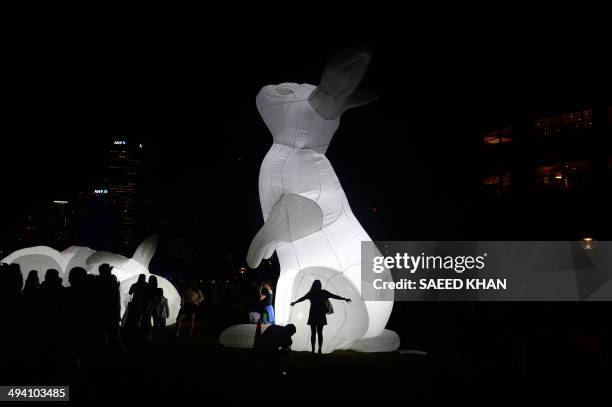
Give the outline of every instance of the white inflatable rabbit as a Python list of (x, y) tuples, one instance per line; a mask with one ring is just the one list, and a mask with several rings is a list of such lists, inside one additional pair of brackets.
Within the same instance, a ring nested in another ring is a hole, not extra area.
[[(308, 84), (285, 83), (266, 86), (257, 95), (256, 103), (260, 114), (273, 136), (273, 144), (262, 162), (259, 179), (259, 194), (265, 223), (252, 241), (247, 257), (248, 264), (255, 269), (263, 258), (269, 258), (276, 250), (281, 270), (276, 290), (275, 309), (277, 324), (294, 324), (298, 329), (293, 338), (293, 350), (310, 351), (310, 331), (307, 325), (309, 302), (303, 302), (291, 308), (290, 303), (308, 292), (314, 280), (321, 280), (324, 289), (340, 296), (352, 299), (350, 303), (336, 302), (324, 330), (323, 352), (328, 353), (338, 349), (350, 349), (366, 352), (394, 351), (399, 347), (399, 336), (385, 327), (391, 313), (393, 301), (363, 301), (361, 290), (361, 242), (371, 240), (351, 211), (347, 198), (325, 153), (339, 124), (339, 115), (348, 108), (363, 104), (372, 99), (373, 95), (357, 90), (371, 57), (370, 52), (353, 50), (337, 56), (328, 63), (319, 88)], [(236, 325), (221, 333), (220, 342), (226, 346), (243, 347), (253, 346), (254, 325)]]
[[(30, 270), (38, 270), (39, 281), (43, 281), (47, 269), (57, 269), (64, 286), (68, 286), (68, 273), (74, 267), (82, 267), (91, 274), (98, 274), (98, 266), (106, 262), (113, 267), (112, 273), (116, 276), (120, 283), (121, 301), (121, 315), (123, 315), (130, 300), (129, 287), (136, 282), (140, 274), (145, 274), (147, 278), (152, 275), (147, 268), (155, 252), (157, 244), (157, 236), (151, 236), (142, 242), (135, 252), (133, 257), (129, 259), (120, 255), (102, 251), (95, 251), (87, 247), (72, 246), (61, 252), (46, 246), (38, 246), (21, 249), (12, 253), (0, 262), (5, 263), (16, 263), (20, 265), (25, 280)], [(168, 324), (175, 323), (180, 307), (180, 296), (173, 284), (161, 276), (157, 276), (158, 286), (163, 289), (164, 295), (168, 300), (170, 314), (167, 319)]]

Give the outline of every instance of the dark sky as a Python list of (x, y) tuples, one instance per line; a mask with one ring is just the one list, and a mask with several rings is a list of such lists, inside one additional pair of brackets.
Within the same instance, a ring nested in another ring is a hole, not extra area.
[[(445, 208), (445, 214), (433, 222), (432, 230), (461, 228), (470, 222), (461, 215), (471, 199), (460, 192), (476, 170), (469, 154), (478, 146), (479, 136), (490, 129), (511, 124), (514, 118), (581, 102), (608, 91), (610, 75), (605, 62), (609, 49), (598, 35), (567, 29), (518, 36), (484, 25), (469, 31), (447, 25), (388, 29), (372, 27), (344, 32), (314, 30), (317, 35), (292, 35), (293, 30), (259, 23), (230, 33), (192, 22), (166, 24), (162, 20), (146, 28), (105, 26), (89, 30), (86, 22), (74, 29), (59, 26), (40, 33), (24, 29), (12, 33), (4, 58), (6, 106), (2, 123), (3, 155), (1, 165), (3, 192), (2, 224), (11, 224), (12, 214), (32, 201), (68, 197), (98, 174), (103, 167), (105, 146), (113, 137), (127, 135), (146, 139), (160, 152), (157, 188), (160, 210), (173, 222), (182, 217), (198, 245), (209, 239), (239, 257), (261, 222), (257, 192), (258, 167), (272, 140), (255, 109), (254, 97), (263, 85), (285, 81), (317, 83), (326, 58), (345, 47), (369, 42), (376, 52), (363, 86), (377, 90), (382, 97), (375, 103), (347, 113), (328, 153), (356, 214), (374, 239), (411, 239), (425, 236), (425, 227), (410, 228), (412, 220)], [(263, 24), (266, 32), (256, 31)]]

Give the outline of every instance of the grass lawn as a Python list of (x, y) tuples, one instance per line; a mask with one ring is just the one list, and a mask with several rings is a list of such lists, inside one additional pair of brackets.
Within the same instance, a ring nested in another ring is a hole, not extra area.
[(199, 323), (193, 337), (183, 336), (176, 338), (174, 327), (167, 327), (167, 345), (144, 344), (138, 350), (132, 349), (120, 357), (108, 362), (105, 368), (93, 373), (100, 378), (95, 386), (87, 385), (86, 395), (111, 401), (119, 397), (125, 400), (182, 400), (193, 397), (203, 400), (225, 400), (229, 403), (242, 402), (260, 404), (271, 398), (286, 398), (287, 403), (301, 405), (311, 404), (321, 398), (326, 402), (360, 402), (371, 397), (430, 398), (444, 397), (450, 392), (469, 397), (470, 388), (463, 385), (475, 378), (473, 370), (466, 362), (458, 359), (438, 361), (432, 356), (407, 355), (396, 352), (371, 354), (343, 351), (315, 357), (306, 352), (292, 352), (284, 362), (286, 375), (274, 376), (259, 369), (251, 350), (226, 348), (218, 344), (218, 329)]
[[(5, 353), (2, 360), (13, 360), (12, 365), (2, 364), (6, 384), (25, 385), (71, 385), (71, 401), (107, 401), (112, 405), (118, 402), (133, 403), (168, 401), (176, 403), (193, 400), (201, 404), (295, 405), (363, 403), (373, 400), (377, 404), (398, 401), (405, 404), (421, 401), (523, 400), (535, 392), (545, 399), (564, 399), (567, 394), (590, 395), (608, 387), (610, 375), (609, 364), (597, 353), (571, 351), (562, 343), (556, 345), (547, 340), (528, 344), (526, 352), (517, 357), (514, 348), (508, 347), (508, 341), (492, 342), (490, 337), (482, 337), (479, 342), (461, 341), (449, 335), (425, 338), (421, 342), (430, 346), (430, 353), (425, 356), (395, 352), (370, 354), (342, 351), (315, 357), (306, 352), (292, 352), (283, 363), (287, 375), (275, 374), (261, 367), (251, 350), (226, 348), (219, 345), (218, 337), (223, 325), (199, 322), (194, 336), (175, 337), (175, 326), (167, 327), (167, 345), (157, 345), (144, 341), (138, 345), (132, 343), (127, 352), (104, 353), (103, 347), (87, 344), (80, 366), (64, 363), (55, 368), (40, 369), (56, 362), (72, 360), (62, 352), (70, 352), (71, 346), (66, 346), (47, 354), (38, 350), (27, 360), (21, 356), (24, 351), (42, 343), (43, 337), (32, 338), (32, 342), (11, 353)], [(402, 341), (411, 334), (403, 332)]]

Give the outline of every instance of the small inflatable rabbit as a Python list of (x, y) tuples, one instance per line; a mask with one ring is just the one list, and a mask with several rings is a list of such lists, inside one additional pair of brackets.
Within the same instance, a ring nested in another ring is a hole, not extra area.
[[(58, 270), (64, 286), (68, 286), (68, 273), (74, 267), (82, 267), (91, 274), (98, 274), (99, 265), (106, 263), (114, 267), (112, 272), (120, 282), (121, 302), (121, 315), (123, 316), (130, 300), (129, 289), (137, 280), (140, 274), (151, 275), (148, 269), (149, 264), (155, 252), (157, 245), (157, 236), (151, 236), (142, 242), (130, 259), (120, 255), (102, 251), (95, 251), (87, 247), (72, 246), (61, 252), (46, 246), (38, 246), (26, 248), (13, 252), (0, 262), (5, 263), (18, 263), (25, 278), (30, 270), (37, 270), (41, 282), (47, 270), (52, 269)], [(157, 276), (158, 286), (163, 289), (164, 295), (168, 300), (170, 314), (167, 319), (168, 324), (174, 323), (180, 308), (180, 296), (173, 284), (161, 276)]]
[[(393, 301), (363, 301), (361, 289), (361, 242), (371, 240), (351, 211), (347, 198), (325, 153), (339, 124), (339, 116), (348, 108), (362, 105), (375, 98), (372, 94), (357, 89), (371, 58), (369, 50), (350, 50), (329, 60), (318, 88), (308, 84), (284, 83), (263, 87), (257, 96), (256, 102), (259, 113), (273, 136), (273, 144), (262, 162), (259, 178), (259, 194), (265, 223), (253, 239), (247, 257), (248, 264), (255, 269), (263, 258), (269, 258), (276, 250), (281, 270), (276, 290), (275, 309), (277, 324), (294, 324), (298, 329), (293, 338), (293, 350), (310, 351), (310, 331), (306, 325), (309, 311), (307, 301), (291, 307), (291, 302), (307, 293), (314, 280), (320, 280), (326, 290), (353, 301), (334, 304), (334, 313), (328, 317), (328, 324), (324, 330), (323, 352), (328, 353), (338, 349), (350, 349), (366, 352), (394, 351), (399, 345), (399, 336), (385, 327), (391, 313)], [(221, 333), (220, 342), (226, 346), (251, 347), (253, 340), (255, 325), (236, 325)], [(380, 277), (391, 279), (389, 274)]]

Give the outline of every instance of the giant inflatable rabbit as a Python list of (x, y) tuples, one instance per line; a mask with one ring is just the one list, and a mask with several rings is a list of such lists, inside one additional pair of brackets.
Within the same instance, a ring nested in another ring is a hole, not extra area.
[[(337, 302), (324, 330), (323, 352), (328, 353), (338, 349), (350, 349), (365, 352), (393, 351), (399, 347), (399, 336), (385, 328), (392, 310), (393, 301), (374, 301), (374, 294), (363, 300), (361, 278), (361, 241), (372, 241), (351, 211), (347, 198), (325, 153), (339, 124), (340, 115), (347, 109), (365, 104), (374, 98), (372, 94), (358, 89), (372, 56), (367, 49), (352, 49), (334, 57), (327, 63), (319, 87), (307, 84), (286, 83), (264, 86), (256, 97), (256, 105), (261, 116), (273, 137), (273, 144), (262, 162), (259, 178), (259, 194), (265, 223), (253, 239), (247, 255), (249, 266), (255, 269), (263, 258), (268, 258), (276, 251), (280, 265), (280, 276), (277, 283), (275, 304), (277, 325), (292, 323), (298, 328), (293, 338), (293, 350), (310, 351), (310, 331), (307, 325), (309, 301), (303, 302), (291, 308), (290, 303), (308, 292), (314, 280), (321, 280), (323, 288), (337, 295), (351, 299), (351, 303)], [(225, 346), (251, 348), (256, 326), (244, 324), (230, 327), (221, 334), (220, 341)], [(390, 275), (386, 272), (383, 278), (390, 279)]]
[[(140, 274), (145, 274), (146, 278), (153, 274), (148, 271), (149, 264), (156, 250), (157, 244), (157, 236), (151, 236), (140, 244), (131, 259), (117, 254), (101, 251), (95, 251), (87, 247), (72, 246), (61, 252), (46, 246), (38, 246), (21, 249), (12, 253), (0, 262), (5, 263), (16, 263), (20, 265), (21, 270), (25, 278), (30, 270), (37, 270), (41, 282), (44, 278), (47, 269), (57, 269), (64, 285), (68, 286), (68, 274), (73, 267), (83, 267), (88, 273), (97, 275), (99, 266), (104, 263), (114, 266), (112, 272), (120, 282), (121, 304), (121, 315), (123, 316), (130, 300), (129, 289), (137, 280)], [(173, 284), (161, 276), (157, 276), (158, 286), (163, 289), (164, 295), (168, 300), (170, 314), (167, 319), (168, 324), (174, 323), (180, 308), (180, 296)]]

